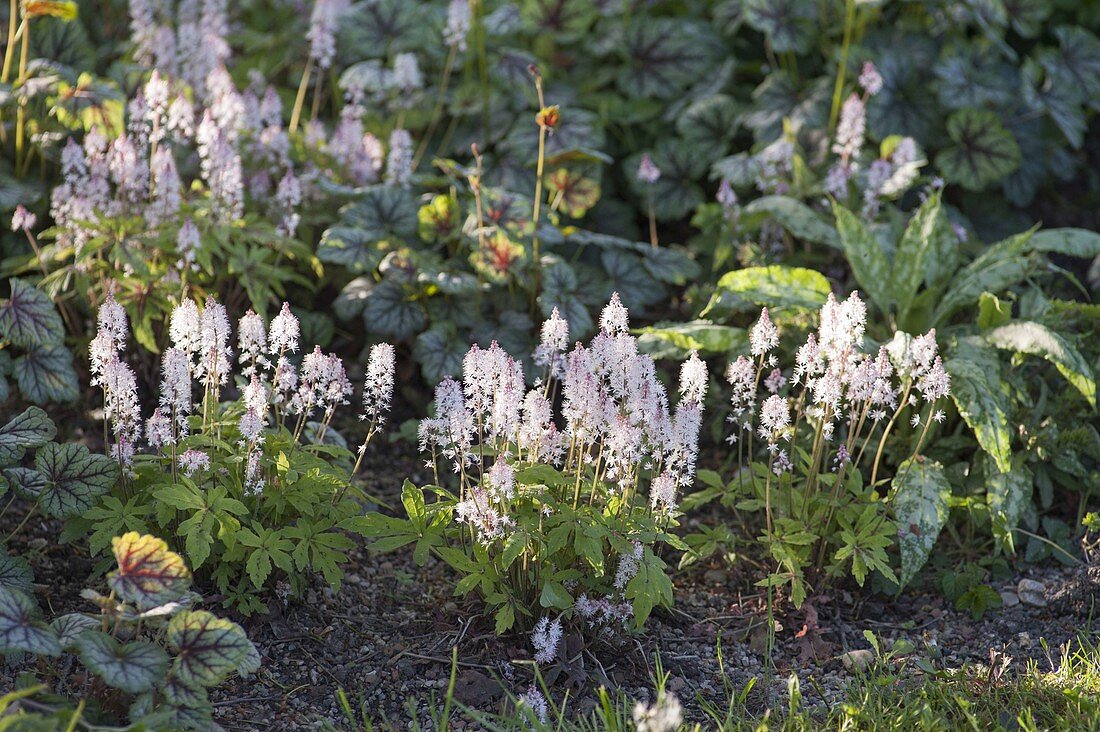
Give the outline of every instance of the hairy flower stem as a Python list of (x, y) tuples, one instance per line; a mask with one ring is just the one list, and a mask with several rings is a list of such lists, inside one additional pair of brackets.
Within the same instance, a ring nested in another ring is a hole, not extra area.
[(292, 134), (296, 132), (307, 93), (314, 62), (312, 55), (308, 60), (300, 82), (295, 101), (288, 128), (288, 132)]

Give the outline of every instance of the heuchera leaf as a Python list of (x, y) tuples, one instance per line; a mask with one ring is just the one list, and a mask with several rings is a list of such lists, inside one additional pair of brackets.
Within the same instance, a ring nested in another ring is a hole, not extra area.
[(168, 643), (176, 655), (174, 670), (182, 680), (208, 686), (216, 685), (236, 669), (250, 654), (252, 645), (242, 628), (231, 621), (219, 618), (206, 611), (187, 611), (174, 617), (169, 624), (167, 634)]
[(624, 64), (618, 78), (619, 89), (629, 96), (668, 99), (680, 94), (689, 85), (703, 76), (714, 64), (722, 50), (720, 40), (708, 25), (664, 18), (652, 18), (643, 23), (635, 23), (628, 25), (623, 38), (624, 50), (630, 62)]
[(900, 584), (905, 586), (925, 563), (949, 513), (948, 507), (951, 489), (940, 463), (918, 456), (901, 463), (892, 482), (894, 494), (894, 510), (898, 528), (901, 561)]
[(407, 294), (405, 286), (395, 280), (384, 280), (371, 289), (365, 300), (363, 316), (369, 330), (391, 336), (397, 340), (402, 340), (415, 334), (423, 328), (426, 322), (424, 311), (420, 304)]
[(191, 575), (182, 557), (168, 549), (167, 543), (157, 537), (129, 532), (111, 541), (118, 568), (108, 575), (108, 584), (121, 598), (136, 605), (141, 609), (148, 609), (179, 600), (190, 587)]
[(26, 448), (34, 448), (45, 444), (56, 436), (56, 427), (43, 410), (37, 407), (30, 407), (0, 428), (0, 465), (11, 464), (21, 458)]
[(93, 507), (99, 498), (113, 486), (119, 475), (118, 463), (106, 456), (90, 453), (85, 445), (74, 443), (60, 444), (50, 443), (39, 448), (36, 454), (36, 469), (47, 478), (47, 484), (38, 499), (44, 512), (55, 518), (65, 518), (77, 515)]
[(32, 349), (17, 358), (13, 361), (13, 373), (22, 395), (27, 399), (35, 403), (42, 404), (49, 402), (65, 402), (74, 401), (79, 395), (79, 387), (76, 373), (73, 367), (71, 353), (61, 344)]
[(1009, 175), (1019, 166), (1021, 158), (1019, 146), (1009, 131), (1003, 126), (995, 113), (984, 109), (964, 109), (952, 115), (947, 121), (947, 133), (954, 144), (938, 154), (936, 161), (947, 181), (957, 183), (970, 190), (979, 191)]
[(43, 346), (60, 344), (64, 336), (64, 327), (54, 305), (48, 296), (33, 285), (21, 279), (11, 279), (11, 294), (9, 299), (0, 306), (0, 340), (6, 340), (21, 348), (33, 348)]
[(0, 587), (27, 593), (33, 592), (33, 573), (29, 564), (23, 556), (0, 553)]
[(789, 52), (802, 53), (808, 50), (809, 44), (813, 41), (818, 22), (818, 7), (816, 3), (793, 0), (743, 0), (744, 21), (753, 28), (765, 34), (773, 50), (780, 53)]
[(100, 629), (101, 621), (96, 618), (80, 613), (70, 613), (54, 619), (49, 625), (57, 632), (60, 644), (63, 649), (68, 650), (74, 647), (77, 640), (86, 632)]
[(158, 645), (144, 641), (137, 641), (121, 644), (108, 634), (98, 631), (86, 631), (77, 638), (75, 645), (83, 664), (111, 686), (131, 694), (138, 694), (152, 689), (158, 680), (164, 677), (168, 667), (168, 656)]
[(424, 377), (428, 383), (438, 383), (444, 376), (461, 374), (462, 360), (468, 348), (448, 327), (442, 325), (433, 327), (418, 336), (413, 351), (414, 358), (420, 365)]
[(56, 632), (39, 618), (39, 610), (33, 599), (22, 592), (0, 586), (0, 653), (25, 652), (40, 655), (55, 656), (60, 655), (61, 649)]

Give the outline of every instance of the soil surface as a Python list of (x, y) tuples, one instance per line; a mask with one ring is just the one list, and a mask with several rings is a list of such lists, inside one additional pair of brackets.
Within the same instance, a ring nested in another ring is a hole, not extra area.
[[(749, 570), (714, 563), (674, 574), (676, 607), (654, 613), (643, 634), (583, 639), (577, 631), (568, 631), (558, 662), (541, 670), (557, 701), (568, 693), (574, 714), (591, 710), (600, 684), (642, 701), (651, 695), (655, 655), (670, 675), (669, 688), (681, 699), (688, 719), (705, 722), (705, 705), (728, 706), (729, 694), (757, 679), (747, 703), (752, 713), (786, 705), (787, 677), (797, 673), (807, 705), (828, 705), (841, 696), (854, 671), (847, 666), (870, 646), (863, 633), (870, 629), (887, 648), (902, 638), (915, 646), (915, 654), (949, 669), (967, 662), (990, 662), (991, 649), (1007, 655), (1015, 668), (1032, 659), (1045, 669), (1058, 662), (1058, 648), (1083, 632), (1100, 588), (1100, 570), (1089, 568), (1034, 567), (997, 587), (1011, 603), (1021, 578), (1038, 582), (1026, 599), (1046, 605), (1020, 603), (987, 612), (981, 619), (953, 610), (941, 595), (909, 593), (896, 600), (840, 590), (827, 597), (812, 597), (802, 608), (779, 615), (772, 655), (775, 670), (766, 674), (766, 606)], [(361, 704), (375, 720), (404, 730), (413, 716), (426, 724), (446, 692), (452, 668), (452, 648), (457, 647), (456, 697), (465, 705), (483, 711), (508, 711), (510, 697), (527, 691), (532, 679), (532, 648), (524, 637), (496, 637), (490, 621), (480, 617), (476, 598), (453, 598), (454, 574), (434, 558), (421, 568), (412, 561), (411, 550), (376, 556), (359, 546), (350, 555), (344, 583), (337, 592), (317, 581), (302, 599), (284, 604), (271, 597), (269, 615), (239, 619), (262, 654), (262, 668), (249, 678), (233, 678), (212, 693), (216, 719), (226, 730), (285, 730), (318, 728), (323, 719), (346, 729), (337, 694), (342, 688), (355, 708)], [(58, 522), (32, 519), (13, 543), (13, 551), (28, 554), (35, 573), (37, 598), (47, 618), (66, 612), (89, 609), (78, 595), (83, 586), (101, 587), (102, 579), (87, 579), (102, 567), (81, 548), (56, 544)], [(392, 505), (404, 477), (427, 480), (421, 460), (406, 448), (386, 447), (370, 457), (368, 492)], [(14, 523), (22, 513), (17, 503), (0, 524)]]

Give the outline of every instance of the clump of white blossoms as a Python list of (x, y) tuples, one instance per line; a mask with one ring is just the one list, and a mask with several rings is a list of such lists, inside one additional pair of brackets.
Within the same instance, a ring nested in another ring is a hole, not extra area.
[[(796, 351), (788, 382), (782, 373), (776, 353), (781, 337), (766, 308), (750, 331), (750, 357), (741, 356), (729, 365), (726, 378), (732, 389), (730, 421), (736, 426), (728, 441), (742, 445), (748, 441), (751, 456), (753, 437), (761, 439), (768, 449), (771, 471), (777, 475), (793, 467), (785, 445), (799, 438), (799, 428), (807, 424), (813, 434), (812, 443), (804, 446), (812, 464), (803, 468), (811, 481), (819, 471), (833, 469), (851, 471), (862, 465), (865, 457), (872, 460), (871, 481), (876, 481), (885, 443), (903, 411), (913, 409), (912, 425), (925, 424), (913, 453), (920, 451), (930, 421), (942, 421), (944, 412), (937, 408), (937, 401), (949, 395), (950, 379), (938, 354), (934, 330), (915, 338), (902, 353), (885, 346), (865, 352), (866, 306), (855, 291), (843, 303), (830, 294), (819, 315), (819, 327)], [(758, 394), (762, 381), (767, 397)]]
[[(626, 520), (642, 515), (662, 524), (677, 512), (678, 493), (694, 481), (700, 424), (708, 382), (707, 365), (694, 354), (682, 365), (678, 399), (673, 407), (651, 357), (639, 352), (636, 338), (629, 333), (629, 314), (616, 293), (601, 314), (598, 333), (586, 344), (568, 345), (569, 324), (556, 309), (545, 323), (533, 360), (544, 376), (528, 387), (521, 362), (494, 342), (487, 349), (474, 345), (464, 357), (461, 379), (445, 378), (436, 388), (434, 415), (420, 422), (419, 437), (440, 486), (440, 463), (450, 466), (459, 484), (451, 515), (471, 539), (496, 554), (516, 531), (541, 531), (542, 518), (559, 509), (603, 514), (619, 524), (630, 542), (605, 559), (618, 564), (598, 593), (578, 592), (573, 614), (599, 627), (631, 618), (630, 586), (650, 549), (628, 532)], [(521, 470), (537, 465), (551, 467), (563, 477), (560, 486), (533, 486), (517, 480)], [(550, 654), (543, 629), (536, 632), (536, 647)], [(556, 416), (553, 403), (560, 399), (561, 408)]]
[[(340, 358), (316, 348), (297, 365), (290, 359), (299, 349), (300, 324), (286, 303), (266, 328), (262, 317), (250, 310), (240, 319), (237, 331), (240, 373), (235, 385), (240, 395), (229, 403), (221, 400), (222, 389), (232, 382), (233, 358), (230, 322), (225, 307), (210, 297), (203, 306), (185, 299), (172, 312), (168, 331), (171, 344), (162, 355), (159, 400), (145, 424), (145, 438), (152, 451), (170, 459), (173, 471), (179, 469), (189, 478), (210, 467), (211, 460), (203, 445), (192, 445), (185, 440), (194, 433), (219, 435), (226, 414), (235, 414), (243, 460), (242, 484), (249, 493), (260, 493), (264, 487), (263, 443), (272, 430), (282, 429), (289, 414), (296, 418), (293, 427), (285, 425), (296, 441), (310, 425), (314, 441), (322, 441), (338, 406), (348, 403), (353, 390)], [(142, 432), (141, 403), (132, 369), (120, 359), (128, 343), (129, 327), (125, 309), (110, 294), (98, 311), (98, 332), (90, 347), (92, 384), (103, 388), (104, 418), (113, 439), (107, 450), (124, 466), (131, 465)], [(373, 436), (382, 428), (393, 396), (395, 357), (392, 345), (378, 344), (371, 350), (362, 397), (363, 411), (361, 418), (370, 424), (360, 451), (360, 460)], [(320, 422), (309, 421), (316, 414)]]

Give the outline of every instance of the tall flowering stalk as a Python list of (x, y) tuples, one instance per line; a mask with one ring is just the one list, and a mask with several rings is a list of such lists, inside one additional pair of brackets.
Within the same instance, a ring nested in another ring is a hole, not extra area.
[[(750, 357), (740, 356), (728, 367), (727, 380), (732, 390), (729, 421), (734, 425), (728, 441), (739, 444), (739, 460), (755, 461), (754, 438), (765, 444), (764, 460), (737, 474), (742, 490), (747, 476), (749, 494), (759, 495), (765, 514), (768, 542), (797, 601), (804, 595), (801, 576), (806, 566), (823, 567), (830, 548), (835, 551), (831, 573), (847, 559), (860, 582), (869, 567), (890, 572), (884, 551), (892, 525), (871, 495), (880, 488), (879, 476), (888, 442), (908, 410), (911, 429), (920, 428), (919, 436), (910, 443), (910, 456), (919, 455), (932, 424), (946, 418), (938, 403), (949, 394), (950, 381), (939, 356), (934, 331), (907, 341), (903, 337), (869, 352), (864, 351), (866, 307), (856, 291), (841, 303), (831, 293), (820, 312), (820, 325), (797, 350), (788, 372), (784, 373), (777, 352), (781, 333), (765, 308), (750, 331)], [(845, 546), (830, 546), (840, 534)], [(869, 470), (870, 479), (865, 488), (862, 471)], [(894, 495), (887, 491), (887, 505)]]
[[(599, 333), (587, 344), (568, 345), (569, 323), (555, 310), (543, 326), (541, 342), (532, 357), (544, 377), (528, 386), (522, 363), (497, 344), (471, 347), (464, 359), (461, 379), (445, 378), (436, 389), (434, 414), (420, 423), (420, 443), (435, 474), (441, 500), (428, 508), (428, 518), (409, 515), (420, 531), (440, 532), (421, 540), (462, 573), (470, 573), (470, 562), (487, 565), (482, 570), (497, 578), (481, 590), (496, 611), (498, 631), (535, 625), (534, 609), (547, 606), (563, 613), (551, 623), (546, 617), (536, 627), (536, 647), (543, 662), (553, 658), (562, 619), (600, 627), (644, 619), (656, 604), (671, 602), (671, 589), (652, 544), (671, 540), (666, 529), (676, 520), (679, 492), (693, 484), (701, 418), (708, 381), (706, 365), (694, 354), (682, 367), (677, 404), (673, 405), (650, 356), (640, 353), (636, 339), (629, 332), (629, 314), (615, 294), (601, 315)], [(400, 544), (401, 522), (369, 520), (364, 533), (391, 547)], [(415, 506), (423, 502), (423, 490), (406, 485), (405, 506)], [(439, 545), (450, 540), (462, 545), (464, 559)], [(467, 577), (459, 586), (467, 592), (476, 586)]]

